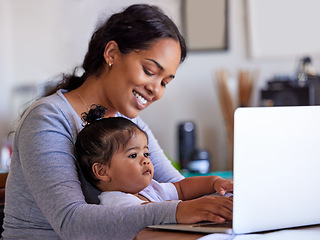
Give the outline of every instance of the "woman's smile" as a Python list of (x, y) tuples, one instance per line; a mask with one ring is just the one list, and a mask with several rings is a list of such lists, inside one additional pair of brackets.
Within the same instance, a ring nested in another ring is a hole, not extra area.
[(134, 95), (141, 105), (146, 105), (148, 101), (148, 100), (145, 99), (142, 95), (138, 93), (134, 90), (133, 89), (133, 93)]

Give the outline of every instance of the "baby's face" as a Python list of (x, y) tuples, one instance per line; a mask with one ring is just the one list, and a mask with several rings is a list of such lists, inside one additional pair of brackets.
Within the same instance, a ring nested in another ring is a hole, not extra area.
[(139, 132), (139, 133), (134, 134), (127, 144), (124, 149), (115, 153), (111, 160), (111, 164), (109, 170), (109, 175), (111, 178), (113, 183), (118, 191), (135, 194), (139, 192), (143, 189), (148, 186), (151, 181), (153, 177), (154, 172), (154, 168), (149, 158), (149, 154), (147, 138), (144, 134)]

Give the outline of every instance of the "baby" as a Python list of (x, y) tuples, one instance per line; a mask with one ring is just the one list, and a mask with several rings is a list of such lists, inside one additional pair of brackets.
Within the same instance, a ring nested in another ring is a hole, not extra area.
[[(103, 192), (99, 197), (101, 204), (107, 204), (115, 206), (130, 206), (132, 205), (171, 200), (178, 200), (186, 201), (198, 198), (204, 195), (217, 192), (222, 196), (229, 192), (233, 192), (233, 182), (216, 176), (204, 176), (187, 178), (175, 183), (160, 183), (153, 180), (154, 168), (152, 163), (149, 158), (148, 141), (148, 135), (134, 123), (126, 118), (118, 117), (103, 118), (107, 109), (96, 105), (92, 107), (88, 113), (84, 113), (83, 119), (87, 124), (79, 134), (75, 145), (77, 157), (82, 171), (87, 181)], [(214, 196), (211, 201), (218, 201), (225, 212), (218, 218), (217, 222), (223, 222), (232, 218), (232, 198), (218, 197)]]

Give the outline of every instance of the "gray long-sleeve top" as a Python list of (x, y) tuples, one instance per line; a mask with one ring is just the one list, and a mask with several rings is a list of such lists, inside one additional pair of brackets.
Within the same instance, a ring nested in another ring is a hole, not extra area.
[[(3, 239), (87, 239), (131, 239), (141, 230), (148, 225), (165, 223), (176, 222), (176, 208), (179, 201), (169, 201), (119, 208), (111, 206), (97, 205), (99, 192), (84, 180), (78, 168), (74, 153), (74, 145), (77, 134), (83, 126), (81, 120), (63, 95), (60, 89), (56, 94), (40, 99), (29, 108), (20, 121), (16, 130), (13, 143), (13, 152), (10, 170), (6, 186), (5, 213)], [(149, 128), (138, 116), (132, 120), (148, 133), (150, 156), (155, 168), (154, 179), (160, 182), (174, 182), (183, 178), (178, 171), (173, 168), (170, 162), (166, 157)]]

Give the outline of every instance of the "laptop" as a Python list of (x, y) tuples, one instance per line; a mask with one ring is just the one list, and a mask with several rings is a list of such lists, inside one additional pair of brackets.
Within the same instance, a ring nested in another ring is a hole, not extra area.
[(222, 232), (232, 234), (240, 234), (251, 233), (310, 225), (320, 224), (320, 193), (319, 189), (320, 179), (320, 106), (300, 106), (298, 107), (257, 107), (239, 108), (235, 111), (234, 140), (234, 169), (233, 178), (234, 182), (233, 209), (233, 219), (232, 226), (221, 226), (217, 224), (202, 223), (192, 224), (169, 224), (150, 226), (151, 228), (210, 233)]

